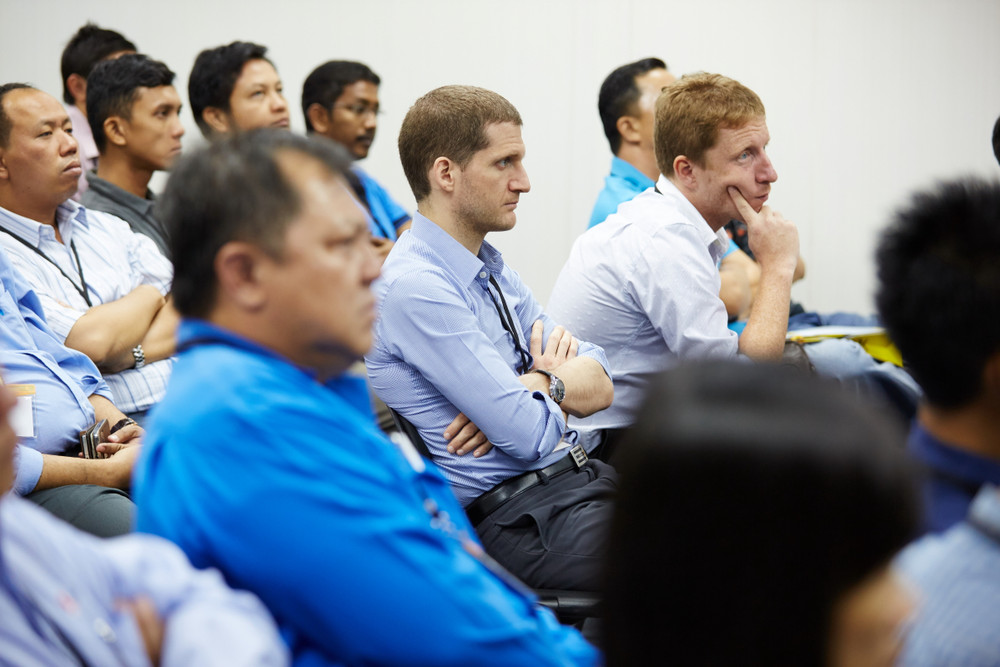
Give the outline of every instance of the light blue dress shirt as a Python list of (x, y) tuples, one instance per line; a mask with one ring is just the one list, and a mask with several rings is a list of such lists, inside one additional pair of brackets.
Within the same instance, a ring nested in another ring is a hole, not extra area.
[(41, 474), (42, 464), (41, 453), (62, 453), (77, 444), (79, 431), (94, 422), (94, 410), (87, 397), (95, 393), (111, 400), (111, 394), (94, 364), (82, 353), (65, 347), (54, 335), (43, 318), (41, 305), (35, 294), (8, 261), (6, 254), (0, 248), (0, 363), (5, 383), (33, 385), (36, 393), (32, 396), (34, 435), (21, 438), (15, 452), (16, 492), (24, 494), (33, 490)]
[[(567, 454), (557, 448), (562, 441), (575, 442), (577, 433), (567, 430), (561, 409), (545, 393), (529, 391), (518, 379), (521, 361), (512, 337), (503, 327), (488, 284), (491, 274), (497, 281), (516, 324), (522, 347), (528, 352), (531, 328), (537, 319), (544, 320), (544, 342), (557, 324), (543, 310), (516, 273), (504, 264), (500, 251), (484, 241), (477, 257), (430, 220), (416, 212), (410, 231), (401, 237), (387, 259), (374, 287), (380, 303), (373, 346), (366, 360), (371, 383), (377, 395), (416, 426), (464, 506), (499, 482), (522, 472), (545, 467)], [(495, 447), (481, 458), (448, 454), (443, 432), (460, 411), (473, 421)], [(581, 341), (577, 355), (597, 360), (607, 372), (608, 366), (603, 350), (592, 344)]]
[(153, 536), (137, 535), (102, 540), (76, 530), (29, 502), (8, 494), (0, 499), (0, 629), (0, 664), (28, 667), (76, 664), (81, 657), (87, 665), (106, 667), (149, 665), (146, 649), (133, 615), (120, 607), (119, 602), (148, 596), (165, 625), (160, 663), (161, 667), (200, 665), (242, 665), (279, 666), (288, 664), (288, 653), (266, 609), (252, 594), (230, 590), (216, 571), (195, 571), (175, 545)]
[[(32, 287), (41, 302), (47, 322), (60, 341), (64, 341), (77, 321), (90, 307), (79, 291), (79, 268), (70, 244), (74, 244), (82, 264), (88, 292), (94, 306), (111, 302), (123, 297), (140, 285), (151, 285), (165, 295), (169, 292), (172, 278), (172, 266), (149, 237), (133, 232), (125, 221), (106, 213), (90, 210), (68, 199), (56, 209), (56, 220), (63, 242), (57, 241), (54, 228), (0, 208), (0, 227), (13, 233), (42, 251), (62, 269), (63, 274), (51, 263), (7, 233), (0, 232), (0, 243), (6, 251), (11, 262)], [(107, 375), (106, 380), (118, 408), (126, 413), (143, 412), (164, 395), (172, 364), (169, 358), (145, 364), (141, 370), (132, 368)]]
[(907, 633), (900, 665), (918, 667), (944, 665), (960, 665), (964, 667), (993, 667), (1000, 664), (1000, 489), (987, 484), (976, 496), (969, 510), (968, 518), (943, 534), (926, 536), (905, 549), (896, 559), (896, 569), (916, 587), (918, 594), (916, 615)]

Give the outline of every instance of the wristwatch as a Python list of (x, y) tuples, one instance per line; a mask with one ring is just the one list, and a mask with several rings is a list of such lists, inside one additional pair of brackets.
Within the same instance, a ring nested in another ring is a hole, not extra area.
[(132, 354), (135, 361), (134, 368), (136, 369), (140, 369), (145, 366), (146, 362), (144, 352), (141, 344), (137, 344), (132, 350)]
[(562, 380), (550, 372), (542, 369), (533, 369), (534, 372), (542, 374), (549, 378), (550, 382), (549, 391), (549, 395), (556, 404), (561, 404), (565, 397), (565, 386)]

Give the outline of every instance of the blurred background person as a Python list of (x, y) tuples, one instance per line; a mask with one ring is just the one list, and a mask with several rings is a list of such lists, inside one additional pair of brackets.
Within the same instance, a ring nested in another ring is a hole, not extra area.
[(910, 596), (887, 567), (892, 557), (914, 534), (918, 520), (914, 481), (902, 453), (903, 436), (894, 424), (834, 386), (775, 367), (719, 362), (679, 367), (654, 381), (634, 428), (619, 449), (620, 493), (613, 524), (606, 575), (605, 646), (609, 665), (691, 664), (830, 665), (891, 665), (900, 650), (900, 630), (912, 607)]

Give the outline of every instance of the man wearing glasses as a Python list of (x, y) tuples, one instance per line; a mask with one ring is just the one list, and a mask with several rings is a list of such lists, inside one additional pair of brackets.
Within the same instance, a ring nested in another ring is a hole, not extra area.
[[(330, 61), (318, 67), (308, 76), (303, 86), (302, 107), (308, 132), (324, 136), (344, 146), (355, 161), (367, 157), (375, 136), (379, 111), (378, 90), (381, 78), (363, 63), (350, 61)], [(351, 171), (356, 178), (351, 184), (359, 199), (366, 207), (370, 215), (369, 223), (375, 248), (380, 260), (384, 261), (399, 234), (410, 227), (411, 215), (397, 203), (379, 183), (355, 164)]]

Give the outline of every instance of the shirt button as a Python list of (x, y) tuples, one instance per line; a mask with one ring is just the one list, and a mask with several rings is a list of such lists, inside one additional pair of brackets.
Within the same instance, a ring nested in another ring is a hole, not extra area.
[(487, 278), (487, 273), (485, 272), (480, 272), (479, 277), (483, 279)]

